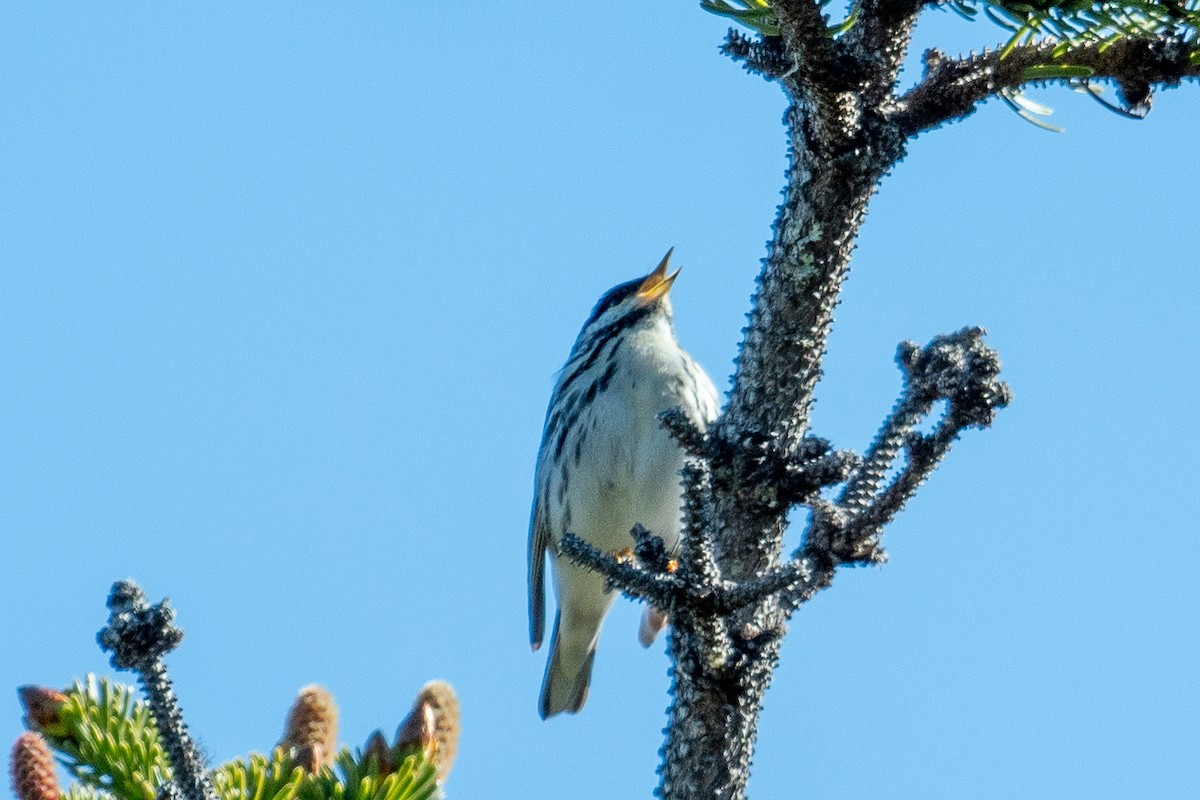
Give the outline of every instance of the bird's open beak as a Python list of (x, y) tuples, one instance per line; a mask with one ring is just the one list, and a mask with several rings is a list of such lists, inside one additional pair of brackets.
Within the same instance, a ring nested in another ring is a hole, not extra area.
[(673, 246), (666, 254), (652, 273), (645, 278), (637, 290), (637, 296), (642, 302), (647, 303), (654, 301), (667, 294), (680, 271), (678, 268), (668, 276), (667, 269), (673, 250)]

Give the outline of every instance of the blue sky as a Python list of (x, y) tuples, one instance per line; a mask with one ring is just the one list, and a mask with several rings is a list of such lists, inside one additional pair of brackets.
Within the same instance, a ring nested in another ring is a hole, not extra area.
[[(636, 607), (622, 603), (608, 623), (585, 713), (542, 723), (534, 708), (544, 657), (527, 651), (523, 555), (534, 457), (551, 382), (592, 302), (611, 285), (646, 272), (672, 244), (683, 271), (673, 293), (680, 339), (725, 387), (785, 170), (782, 93), (716, 54), (726, 23), (681, 2), (547, 4), (259, 3), (6, 4), (0, 22), (0, 501), (1, 685), (60, 684), (108, 665), (94, 642), (110, 582), (128, 575), (175, 604), (188, 638), (169, 661), (192, 730), (216, 762), (274, 744), (295, 690), (319, 681), (340, 700), (344, 741), (360, 745), (375, 726), (391, 733), (425, 679), (449, 678), (462, 696), (465, 732), (448, 791), (452, 797), (649, 797), (664, 721), (667, 657), (635, 644)], [(847, 572), (796, 617), (763, 715), (752, 797), (1015, 798), (1193, 797), (1200, 780), (1200, 607), (1195, 549), (1196, 303), (1197, 86), (1161, 93), (1148, 120), (1126, 121), (1066, 89), (1035, 90), (1067, 133), (1044, 133), (993, 102), (967, 121), (920, 137), (872, 203), (832, 338), (813, 429), (842, 447), (862, 448), (896, 398), (895, 344), (975, 324), (987, 326), (1017, 399), (988, 432), (969, 432), (886, 536), (891, 564)], [(935, 44), (952, 53), (1001, 41), (1002, 30), (934, 12), (920, 28), (915, 52)], [(15, 691), (0, 715), (0, 738), (10, 742), (20, 730)]]

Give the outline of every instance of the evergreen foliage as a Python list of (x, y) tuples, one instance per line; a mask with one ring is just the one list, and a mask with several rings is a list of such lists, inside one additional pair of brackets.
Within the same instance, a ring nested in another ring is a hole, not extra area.
[[(1060, 42), (1053, 55), (1060, 58), (1074, 45), (1093, 43), (1107, 46), (1123, 39), (1146, 38), (1168, 35), (1177, 36), (1191, 45), (1191, 63), (1200, 65), (1200, 0), (1124, 0), (1120, 2), (1088, 2), (1084, 0), (1061, 2), (1028, 1), (988, 2), (984, 0), (947, 0), (946, 2), (908, 3), (915, 6), (926, 5), (948, 9), (971, 21), (983, 16), (1012, 33), (1000, 50), (1005, 56), (1018, 46), (1035, 43), (1038, 36), (1053, 37)], [(765, 36), (780, 36), (780, 25), (771, 0), (701, 0), (700, 6), (709, 12), (732, 19), (747, 28)], [(861, 10), (861, 0), (855, 0), (844, 22), (829, 26), (830, 35), (839, 35), (851, 29)], [(1060, 75), (1047, 72), (1038, 77), (1086, 77), (1078, 69)], [(828, 6), (831, 0), (824, 0), (821, 6)]]
[[(328, 691), (318, 686), (303, 687), (289, 712), (280, 743), (267, 755), (253, 753), (210, 770), (189, 737), (161, 657), (181, 642), (184, 633), (173, 624), (174, 612), (166, 601), (151, 605), (138, 585), (130, 581), (118, 581), (109, 597), (110, 620), (97, 639), (113, 656), (114, 667), (137, 670), (146, 699), (138, 699), (136, 688), (91, 675), (64, 692), (34, 685), (18, 688), (28, 730), (13, 746), (11, 773), (20, 800), (105, 800), (173, 800), (196, 795), (217, 800), (436, 800), (454, 759), (460, 727), (458, 700), (451, 685), (433, 680), (419, 691), (410, 714), (390, 746), (376, 730), (363, 748), (354, 751), (337, 745), (338, 708)], [(59, 791), (50, 756), (52, 750), (73, 781), (65, 793)], [(180, 779), (179, 769), (195, 771), (194, 781)]]
[[(171, 770), (148, 704), (137, 698), (136, 688), (90, 674), (63, 693), (45, 692), (62, 698), (52, 717), (27, 715), (26, 724), (37, 729), (74, 781), (61, 796), (67, 800), (156, 800), (171, 777)], [(391, 749), (385, 764), (377, 753), (342, 748), (331, 767), (308, 771), (289, 747), (277, 747), (268, 755), (252, 752), (247, 758), (236, 758), (212, 770), (210, 775), (220, 800), (432, 800), (441, 797), (439, 767), (448, 772), (449, 760), (437, 758), (436, 748), (419, 747), (403, 741)], [(20, 693), (27, 706), (30, 686)]]

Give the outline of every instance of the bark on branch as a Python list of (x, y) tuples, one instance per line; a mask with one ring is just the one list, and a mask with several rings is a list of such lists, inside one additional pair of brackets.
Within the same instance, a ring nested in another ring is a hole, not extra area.
[(173, 779), (161, 786), (160, 797), (178, 800), (217, 800), (217, 796), (201, 755), (188, 731), (162, 658), (180, 643), (184, 634), (174, 623), (174, 611), (166, 601), (151, 605), (142, 589), (133, 581), (118, 581), (112, 588), (108, 602), (110, 613), (109, 624), (100, 631), (97, 638), (102, 649), (110, 652), (113, 668), (132, 670), (137, 673), (172, 768)]
[[(883, 527), (894, 519), (936, 467), (965, 428), (990, 426), (996, 411), (1010, 403), (1010, 388), (998, 379), (1000, 364), (998, 354), (984, 344), (982, 328), (966, 328), (956, 333), (937, 337), (923, 349), (911, 342), (901, 344), (896, 359), (905, 373), (905, 390), (862, 461), (835, 503), (816, 504), (803, 544), (792, 558), (813, 565), (814, 585), (828, 585), (819, 573), (828, 572), (828, 579), (840, 563), (881, 563), (886, 557), (878, 543)], [(946, 410), (930, 434), (918, 434), (915, 429), (941, 399), (947, 402)], [(789, 606), (793, 608), (810, 597), (806, 586), (790, 590)], [(905, 457), (904, 467), (883, 487), (883, 477), (902, 453)]]
[(926, 72), (923, 81), (899, 99), (892, 115), (903, 135), (909, 137), (970, 115), (978, 104), (1001, 91), (1036, 83), (1067, 83), (1072, 77), (1047, 77), (1046, 68), (1068, 66), (1090, 69), (1089, 81), (1108, 80), (1116, 82), (1126, 103), (1130, 105), (1144, 104), (1154, 87), (1170, 88), (1178, 86), (1182, 80), (1200, 78), (1200, 64), (1190, 63), (1190, 55), (1195, 47), (1177, 36), (1161, 36), (1151, 38), (1118, 40), (1110, 45), (1090, 44), (1072, 46), (1058, 57), (1052, 55), (1060, 43), (1052, 40), (1017, 47), (1004, 57), (995, 51), (959, 58), (950, 58), (935, 49), (925, 53)]
[[(903, 394), (862, 460), (809, 434), (809, 413), (836, 304), (869, 199), (916, 134), (965, 115), (992, 94), (1033, 82), (1070, 79), (1081, 74), (1118, 81), (1127, 102), (1143, 102), (1153, 86), (1171, 86), (1200, 73), (1183, 38), (1169, 36), (1066, 48), (1057, 59), (1053, 40), (1018, 47), (1002, 60), (995, 52), (953, 60), (931, 50), (923, 82), (900, 97), (897, 78), (917, 18), (927, 0), (861, 0), (858, 18), (843, 35), (834, 35), (816, 0), (773, 0), (779, 35), (752, 38), (730, 31), (722, 50), (750, 70), (782, 85), (789, 103), (785, 118), (789, 141), (787, 183), (751, 307), (727, 408), (705, 433), (677, 414), (665, 413), (663, 422), (695, 461), (684, 471), (685, 526), (675, 569), (651, 536), (640, 534), (636, 563), (603, 554), (568, 536), (563, 552), (606, 576), (613, 586), (654, 603), (672, 614), (673, 694), (658, 795), (667, 800), (744, 799), (762, 699), (772, 677), (789, 617), (798, 606), (831, 583), (839, 564), (881, 562), (880, 534), (932, 472), (964, 428), (987, 425), (1010, 395), (997, 376), (999, 362), (976, 328), (937, 338), (925, 347), (903, 344), (898, 359), (906, 374)], [(798, 503), (813, 509), (801, 548), (783, 559), (783, 538), (789, 510)], [(943, 401), (947, 409), (929, 435), (915, 429)], [(819, 489), (844, 480), (846, 485), (833, 501)]]

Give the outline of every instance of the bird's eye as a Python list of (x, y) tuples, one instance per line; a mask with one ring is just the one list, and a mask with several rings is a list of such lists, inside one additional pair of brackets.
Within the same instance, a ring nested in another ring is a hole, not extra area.
[(641, 283), (641, 279), (636, 279), (619, 285), (608, 291), (598, 302), (585, 324), (586, 327), (599, 319), (608, 311), (634, 295)]

